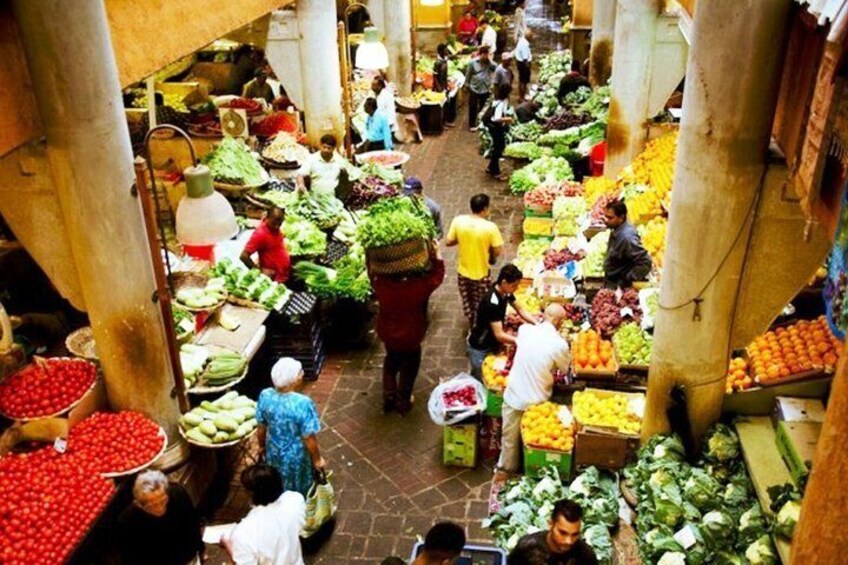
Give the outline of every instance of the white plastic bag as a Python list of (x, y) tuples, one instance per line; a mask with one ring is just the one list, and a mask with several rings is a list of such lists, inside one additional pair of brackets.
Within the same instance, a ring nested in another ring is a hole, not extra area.
[[(435, 423), (440, 426), (456, 424), (486, 409), (486, 390), (481, 382), (466, 373), (461, 373), (441, 383), (433, 389), (428, 402), (428, 407), (431, 419)], [(476, 404), (472, 406), (446, 406), (445, 393), (458, 392), (469, 387), (473, 390)]]

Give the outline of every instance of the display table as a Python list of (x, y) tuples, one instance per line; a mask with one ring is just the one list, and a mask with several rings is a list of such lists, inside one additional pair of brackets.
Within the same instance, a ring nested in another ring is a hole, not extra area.
[(221, 309), (221, 313), (240, 320), (241, 324), (235, 331), (226, 330), (212, 320), (194, 339), (193, 343), (200, 345), (216, 345), (236, 351), (244, 355), (249, 362), (255, 355), (265, 340), (266, 329), (264, 324), (270, 313), (265, 310), (229, 304), (225, 304)]

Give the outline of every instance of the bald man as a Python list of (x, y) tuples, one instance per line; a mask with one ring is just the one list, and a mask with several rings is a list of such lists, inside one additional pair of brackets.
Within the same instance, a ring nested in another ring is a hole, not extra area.
[(520, 327), (516, 341), (516, 353), (506, 387), (502, 409), (503, 424), (502, 433), (502, 446), (497, 468), (499, 473), (516, 473), (519, 467), (520, 451), (519, 447), (520, 435), (520, 422), (524, 411), (531, 406), (549, 400), (553, 390), (553, 369), (558, 368), (562, 371), (567, 371), (570, 360), (568, 343), (560, 336), (558, 328), (567, 315), (564, 309), (560, 304), (551, 304), (545, 309), (543, 321), (537, 325), (525, 324)]

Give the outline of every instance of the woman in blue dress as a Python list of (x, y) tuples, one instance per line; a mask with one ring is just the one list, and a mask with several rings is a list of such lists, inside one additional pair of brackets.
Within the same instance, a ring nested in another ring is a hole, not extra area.
[(319, 471), (324, 469), (325, 464), (319, 450), (316, 435), (320, 429), (320, 422), (314, 402), (307, 396), (296, 391), (301, 388), (303, 373), (301, 363), (291, 358), (282, 358), (273, 366), (271, 374), (274, 388), (267, 388), (260, 393), (256, 410), (256, 419), (259, 425), (258, 434), (261, 449), (265, 451), (266, 462), (278, 470), (282, 476), (285, 490), (299, 492), (306, 496), (313, 480), (313, 467)]

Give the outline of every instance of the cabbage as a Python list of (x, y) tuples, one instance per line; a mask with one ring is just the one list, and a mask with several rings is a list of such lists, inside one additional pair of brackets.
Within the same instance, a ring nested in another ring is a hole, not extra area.
[(674, 539), (672, 530), (665, 526), (658, 526), (648, 531), (645, 536), (644, 541), (640, 546), (645, 562), (655, 562), (664, 554), (670, 552), (683, 552), (682, 546)]
[(770, 537), (764, 534), (748, 547), (745, 552), (745, 557), (751, 565), (775, 565), (777, 560)]
[(716, 507), (718, 503), (718, 494), (721, 487), (719, 483), (703, 470), (695, 468), (683, 487), (687, 500), (700, 510), (708, 510)]
[(611, 537), (606, 526), (601, 524), (596, 524), (584, 529), (581, 534), (584, 541), (593, 549), (599, 565), (608, 565), (612, 562), (613, 546)]
[(738, 458), (740, 453), (740, 447), (738, 438), (736, 434), (731, 428), (724, 424), (716, 424), (708, 433), (704, 448), (704, 456), (707, 460), (716, 462), (725, 463)]
[(701, 532), (708, 547), (714, 549), (730, 547), (733, 543), (734, 533), (734, 525), (733, 520), (725, 513), (717, 510), (710, 512), (703, 516), (701, 523)]
[(767, 533), (767, 523), (760, 507), (759, 503), (755, 502), (750, 508), (741, 515), (738, 528), (740, 540), (749, 544), (761, 536)]
[(715, 565), (747, 565), (747, 562), (742, 557), (729, 552), (720, 551), (716, 553), (713, 563)]
[(658, 561), (656, 565), (686, 565), (686, 557), (684, 553), (678, 552), (665, 552)]
[(783, 505), (776, 517), (774, 530), (776, 534), (791, 539), (796, 525), (800, 517), (801, 505), (800, 501), (796, 500), (790, 500)]

